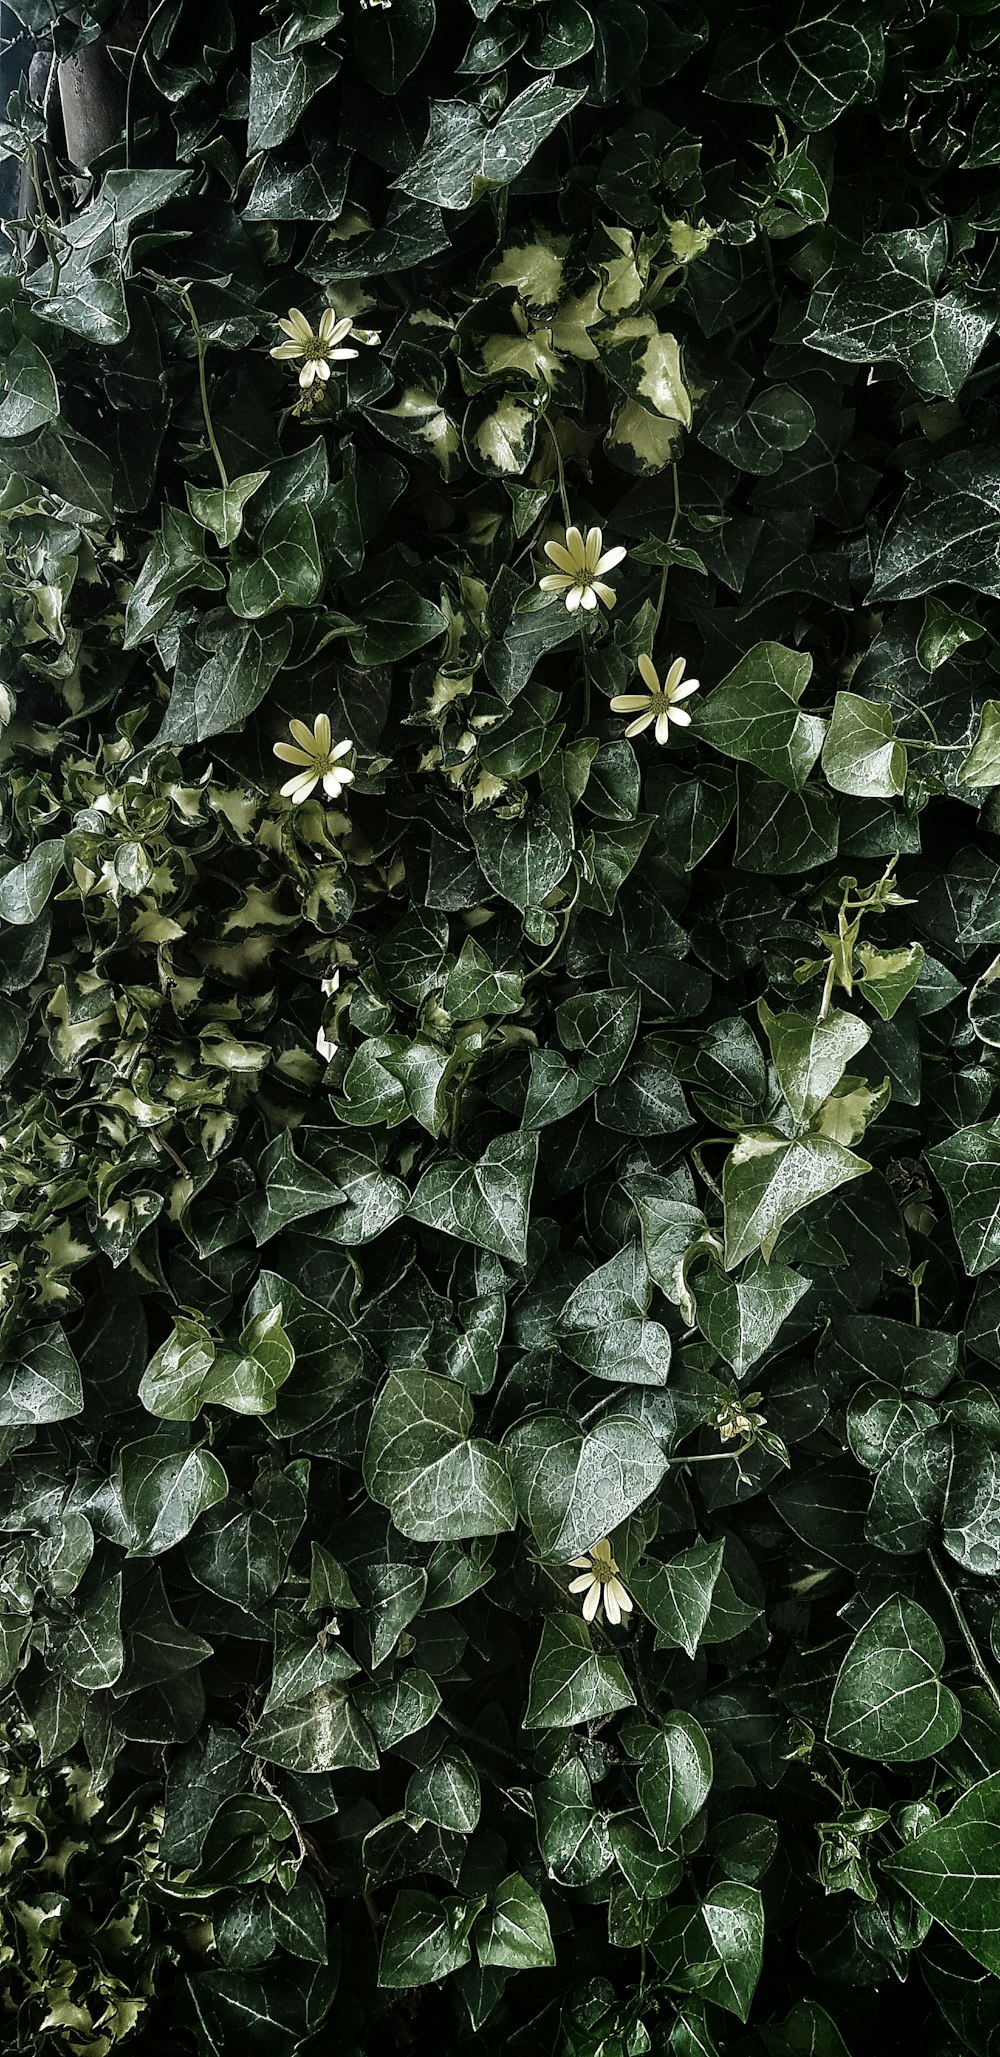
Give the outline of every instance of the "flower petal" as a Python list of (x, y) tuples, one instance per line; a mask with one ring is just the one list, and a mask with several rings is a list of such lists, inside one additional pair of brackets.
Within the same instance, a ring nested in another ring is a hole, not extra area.
[(593, 1621), (597, 1613), (601, 1598), (602, 1589), (600, 1581), (594, 1580), (584, 1600), (582, 1609), (584, 1620)]
[(331, 369), (330, 365), (324, 357), (315, 361), (314, 368), (315, 376), (324, 381), (329, 380), (331, 373)]
[(290, 732), (297, 743), (311, 755), (315, 753), (315, 732), (301, 718), (291, 718), (288, 725)]
[(313, 733), (317, 752), (324, 756), (329, 756), (332, 738), (331, 724), (328, 714), (322, 712), (315, 719)]
[(610, 570), (623, 561), (627, 554), (626, 546), (615, 546), (600, 556), (594, 568), (597, 573), (603, 573)]
[(682, 707), (672, 703), (668, 711), (670, 720), (682, 727), (691, 726), (692, 716)]
[(579, 603), (586, 612), (595, 611), (598, 604), (598, 593), (596, 588), (588, 584), (579, 588), (580, 599)]
[(354, 348), (341, 347), (328, 350), (328, 355), (331, 361), (344, 361), (357, 358), (359, 354)]
[(292, 342), (287, 342), (271, 348), (270, 354), (273, 358), (281, 360), (290, 360), (300, 358), (303, 354), (303, 345)]
[(664, 745), (670, 740), (670, 713), (665, 709), (656, 716), (655, 727), (655, 737), (658, 744)]
[(286, 782), (280, 789), (281, 794), (291, 800), (293, 804), (299, 804), (308, 798), (318, 782), (318, 776), (314, 773), (300, 773), (298, 776)]
[(576, 561), (569, 551), (561, 543), (550, 541), (544, 544), (544, 551), (551, 561), (566, 573), (571, 575), (575, 578), (578, 567)]
[(570, 574), (562, 572), (543, 575), (539, 581), (540, 589), (546, 591), (562, 591), (575, 583), (574, 577)]
[(615, 1590), (617, 1582), (612, 1580), (605, 1585), (603, 1594), (605, 1612), (610, 1625), (618, 1625), (622, 1617)]
[(580, 1556), (568, 1561), (568, 1568), (579, 1568), (591, 1571), (591, 1561), (589, 1555), (585, 1556)]
[(305, 389), (310, 388), (317, 374), (317, 365), (315, 360), (309, 360), (303, 366), (299, 374), (299, 385)]
[(330, 749), (328, 753), (333, 761), (335, 761), (349, 754), (353, 748), (353, 743), (349, 740), (345, 740), (338, 743)]
[(650, 695), (643, 693), (628, 693), (615, 695), (610, 702), (611, 710), (618, 713), (636, 713), (649, 709)]
[(284, 762), (302, 767), (309, 767), (314, 765), (314, 756), (311, 750), (301, 749), (294, 745), (283, 743), (273, 745), (273, 754)]
[(568, 1591), (571, 1593), (577, 1593), (588, 1590), (593, 1582), (592, 1578), (592, 1574), (588, 1568), (588, 1572), (583, 1576), (575, 1579), (569, 1584)]
[(613, 1592), (618, 1605), (622, 1612), (627, 1613), (633, 1610), (633, 1600), (620, 1580), (616, 1579), (611, 1582), (609, 1590)]
[(627, 738), (637, 736), (646, 730), (654, 720), (654, 712), (652, 708), (648, 708), (645, 712), (627, 726), (624, 733)]
[(574, 563), (578, 568), (582, 569), (585, 562), (586, 552), (586, 545), (580, 529), (574, 525), (568, 528), (565, 533), (565, 547), (570, 554)]
[[(566, 593), (565, 602), (567, 609), (572, 613), (578, 612), (585, 597), (585, 589), (574, 583)], [(591, 601), (591, 606), (595, 603)]]
[(588, 574), (592, 574), (597, 570), (601, 553), (603, 537), (601, 528), (593, 525), (588, 531), (584, 545), (584, 563)]
[(617, 598), (615, 591), (605, 583), (599, 580), (595, 579), (589, 589), (610, 609), (615, 606)]
[(643, 653), (638, 658), (637, 663), (640, 674), (651, 693), (657, 693), (660, 689), (659, 677), (650, 655)]
[(672, 698), (683, 677), (686, 661), (683, 657), (679, 657), (671, 663), (665, 680), (663, 689), (667, 696)]
[(601, 1559), (612, 1562), (612, 1556), (609, 1538), (603, 1537), (592, 1546), (589, 1552), (591, 1559)]
[(676, 701), (683, 700), (700, 689), (700, 681), (696, 679), (687, 679), (676, 687), (671, 697)]

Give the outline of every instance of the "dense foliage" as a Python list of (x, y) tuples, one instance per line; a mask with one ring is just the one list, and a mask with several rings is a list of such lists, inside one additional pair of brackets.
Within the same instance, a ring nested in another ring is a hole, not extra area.
[(1000, 351), (1000, 15), (988, 0), (705, 0), (276, 0), (276, 4), (17, 0), (5, 10), (80, 75), (100, 52), (122, 107), (113, 145), (74, 165), (56, 69), (33, 66), (8, 106), (3, 145), (26, 169), (0, 281), (2, 601), (0, 1627), (0, 2047), (25, 2051), (223, 2053), (509, 2051), (512, 2057), (866, 2057), (908, 2049), (989, 2057), (1000, 2035), (1000, 1063)]

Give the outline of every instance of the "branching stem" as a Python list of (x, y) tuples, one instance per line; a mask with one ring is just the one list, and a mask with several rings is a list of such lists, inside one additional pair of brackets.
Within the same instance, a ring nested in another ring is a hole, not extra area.
[(928, 1549), (927, 1555), (933, 1571), (947, 1599), (957, 1626), (967, 1647), (974, 1670), (997, 1707), (1000, 1708), (1000, 1691), (989, 1670), (979, 1650), (961, 1603), (951, 1585), (934, 1549)]

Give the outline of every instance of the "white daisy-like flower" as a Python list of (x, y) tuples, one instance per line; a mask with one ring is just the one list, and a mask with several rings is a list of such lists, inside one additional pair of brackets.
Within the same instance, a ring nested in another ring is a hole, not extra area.
[(602, 575), (619, 564), (627, 554), (625, 546), (614, 546), (606, 552), (603, 548), (603, 535), (600, 527), (591, 527), (585, 538), (578, 527), (567, 528), (563, 543), (551, 541), (545, 544), (545, 553), (559, 569), (540, 578), (541, 590), (563, 593), (568, 611), (593, 611), (600, 601), (610, 609), (616, 602), (616, 593), (604, 580)]
[(349, 336), (366, 343), (377, 343), (380, 339), (375, 332), (355, 330), (350, 316), (338, 317), (334, 308), (328, 307), (323, 311), (316, 331), (301, 310), (291, 307), (287, 318), (279, 318), (277, 324), (288, 339), (271, 349), (271, 357), (282, 360), (304, 359), (298, 375), (300, 388), (309, 388), (317, 378), (324, 382), (330, 379), (332, 363), (357, 358), (358, 350), (344, 346), (344, 339)]
[(654, 724), (657, 744), (666, 744), (669, 739), (671, 723), (685, 728), (691, 724), (691, 716), (679, 703), (699, 690), (700, 680), (683, 678), (686, 660), (682, 657), (675, 659), (662, 683), (650, 656), (645, 653), (638, 658), (638, 668), (648, 691), (615, 695), (610, 704), (613, 712), (633, 714), (637, 717), (626, 726), (625, 735), (632, 738)]
[(288, 724), (294, 743), (278, 743), (273, 746), (274, 754), (283, 761), (301, 767), (279, 790), (295, 805), (304, 802), (320, 782), (327, 798), (334, 800), (339, 798), (344, 788), (354, 780), (355, 772), (342, 761), (354, 750), (350, 740), (332, 744), (332, 732), (329, 718), (325, 713), (317, 716), (312, 731), (302, 720), (292, 719)]
[(603, 1537), (581, 1557), (571, 1560), (571, 1568), (579, 1569), (584, 1575), (573, 1580), (569, 1587), (570, 1594), (584, 1593), (582, 1609), (584, 1619), (590, 1622), (598, 1616), (602, 1603), (608, 1622), (618, 1626), (623, 1616), (633, 1610), (633, 1601), (618, 1574), (618, 1566), (612, 1555), (609, 1540)]

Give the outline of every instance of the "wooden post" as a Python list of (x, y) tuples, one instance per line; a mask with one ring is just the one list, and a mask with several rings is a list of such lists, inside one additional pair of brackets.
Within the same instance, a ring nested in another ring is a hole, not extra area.
[[(132, 2), (114, 30), (94, 40), (59, 64), (59, 87), (66, 155), (74, 168), (81, 171), (123, 139), (128, 68), (114, 62), (110, 48), (127, 53), (134, 50), (149, 8)], [(79, 19), (80, 9), (73, 9), (73, 19)]]

